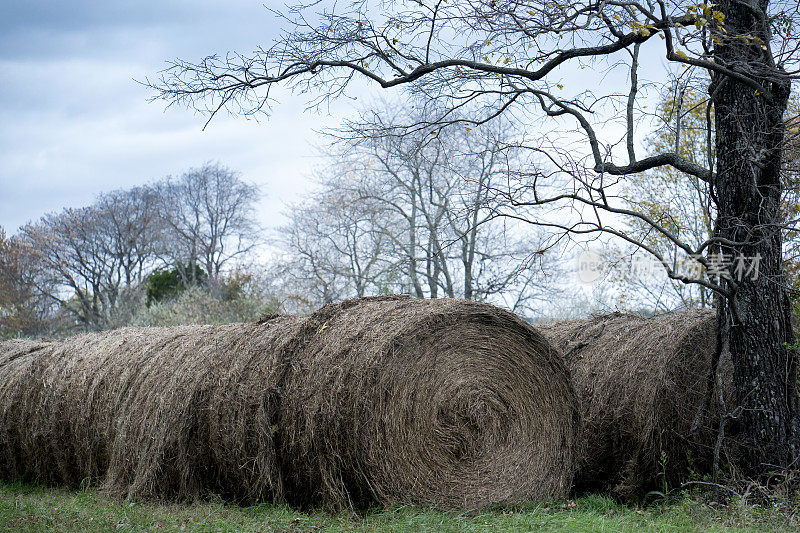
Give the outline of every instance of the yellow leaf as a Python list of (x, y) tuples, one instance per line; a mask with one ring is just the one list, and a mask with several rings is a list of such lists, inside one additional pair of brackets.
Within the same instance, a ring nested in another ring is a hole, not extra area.
[(557, 83), (557, 87), (560, 89), (563, 89), (564, 88), (563, 84), (559, 83), (558, 85)]
[(687, 59), (688, 61), (688, 57), (686, 53), (680, 50), (676, 50), (674, 54), (683, 59)]

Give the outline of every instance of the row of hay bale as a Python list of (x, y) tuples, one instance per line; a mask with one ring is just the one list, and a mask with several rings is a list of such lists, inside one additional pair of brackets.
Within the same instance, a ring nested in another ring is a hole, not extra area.
[(251, 324), (126, 329), (78, 336), (59, 342), (8, 341), (0, 344), (0, 479), (29, 479), (74, 486), (88, 482), (123, 497), (189, 499), (215, 494), (239, 502), (275, 501), (299, 506), (354, 507), (416, 503), (454, 509), (565, 497), (571, 489), (609, 492), (620, 497), (638, 496), (665, 480), (674, 487), (690, 469), (707, 470), (716, 431), (716, 412), (709, 399), (709, 370), (716, 343), (714, 313), (705, 310), (649, 318), (619, 314), (533, 327), (512, 314), (489, 305), (464, 301), (379, 297), (332, 304), (307, 317), (276, 315)]
[(359, 507), (371, 504), (427, 504), (447, 508), (479, 508), (487, 505), (565, 497), (571, 487), (580, 449), (580, 415), (577, 397), (562, 359), (536, 329), (512, 314), (482, 303), (386, 297), (357, 300), (327, 306), (309, 317), (273, 316), (252, 324), (127, 329), (77, 336), (58, 343), (15, 341), (0, 343), (0, 479), (30, 479), (74, 486), (87, 482), (124, 497), (186, 499), (215, 494), (240, 502), (272, 501), (301, 506)]

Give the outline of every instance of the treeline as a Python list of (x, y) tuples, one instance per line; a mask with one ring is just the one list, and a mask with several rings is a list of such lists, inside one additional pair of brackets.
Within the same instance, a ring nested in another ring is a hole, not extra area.
[(500, 216), (505, 203), (502, 182), (519, 162), (504, 145), (510, 124), (473, 131), (456, 127), (441, 136), (402, 128), (400, 124), (424, 120), (424, 111), (389, 106), (366, 113), (337, 133), (328, 148), (314, 190), (288, 209), (285, 226), (269, 231), (258, 226), (255, 209), (260, 193), (236, 172), (219, 164), (210, 164), (139, 187), (103, 193), (88, 207), (68, 208), (23, 226), (13, 237), (0, 233), (0, 334), (4, 336), (60, 336), (79, 331), (94, 331), (130, 325), (163, 325), (251, 320), (266, 312), (307, 312), (333, 300), (381, 294), (409, 294), (419, 298), (449, 297), (488, 301), (525, 314), (553, 295), (558, 263), (542, 233), (516, 228), (511, 220)]
[[(227, 321), (253, 314), (271, 305), (253, 273), (231, 268), (238, 259), (247, 257), (263, 237), (253, 214), (260, 190), (242, 179), (238, 173), (222, 165), (209, 163), (174, 177), (168, 177), (145, 186), (100, 194), (92, 205), (49, 214), (22, 227), (16, 235), (8, 236), (0, 227), (0, 337), (58, 335), (84, 330), (100, 330), (132, 324), (209, 321)], [(165, 304), (185, 306), (180, 313), (164, 311)]]

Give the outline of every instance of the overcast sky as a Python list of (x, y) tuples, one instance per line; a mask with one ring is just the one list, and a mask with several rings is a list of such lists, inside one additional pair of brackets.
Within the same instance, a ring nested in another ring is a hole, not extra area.
[(164, 109), (163, 103), (148, 103), (149, 91), (134, 81), (155, 76), (172, 57), (195, 60), (209, 54), (251, 50), (270, 43), (277, 31), (276, 21), (260, 0), (87, 1), (1, 0), (0, 5), (0, 225), (10, 232), (47, 212), (89, 204), (98, 192), (141, 184), (215, 159), (243, 173), (243, 178), (261, 185), (266, 196), (259, 211), (263, 222), (273, 226), (283, 205), (309, 186), (305, 178), (316, 163), (311, 145), (316, 139), (312, 129), (335, 122), (336, 116), (304, 113), (302, 98), (284, 98), (270, 119), (261, 123), (221, 115), (203, 132), (204, 118), (184, 109)]

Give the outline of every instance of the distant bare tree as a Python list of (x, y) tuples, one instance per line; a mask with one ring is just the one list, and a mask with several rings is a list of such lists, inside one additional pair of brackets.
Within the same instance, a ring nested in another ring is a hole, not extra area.
[(318, 220), (307, 218), (314, 213), (311, 210), (291, 214), (289, 224), (281, 229), (281, 243), (286, 252), (275, 259), (270, 270), (272, 290), (281, 296), (283, 309), (299, 312), (309, 312), (324, 304), (354, 296), (353, 289), (349, 283), (344, 259), (327, 240), (319, 239), (317, 226)]
[(379, 229), (390, 238), (396, 256), (408, 282), (408, 291), (417, 297), (437, 297), (441, 287), (447, 296), (453, 297), (453, 279), (443, 249), (443, 229), (446, 225), (447, 204), (454, 185), (447, 177), (446, 167), (449, 148), (442, 139), (430, 138), (424, 134), (405, 136), (392, 134), (391, 129), (403, 111), (384, 107), (363, 115), (360, 121), (351, 124), (341, 135), (345, 140), (345, 170), (350, 178), (347, 182), (338, 181), (360, 202), (372, 204), (374, 210), (381, 212), (385, 227)]
[(156, 262), (155, 243), (158, 239), (159, 229), (154, 192), (148, 188), (135, 188), (127, 191), (116, 191), (101, 195), (96, 203), (89, 207), (74, 209), (70, 208), (56, 214), (48, 214), (35, 223), (24, 226), (20, 231), (24, 244), (32, 252), (38, 266), (35, 277), (38, 292), (71, 312), (84, 329), (101, 329), (113, 321), (125, 289), (131, 288), (142, 282)]
[(158, 200), (156, 192), (152, 187), (137, 187), (132, 189), (115, 191), (100, 195), (95, 205), (96, 209), (102, 214), (102, 230), (106, 236), (105, 241), (109, 247), (107, 253), (116, 258), (123, 282), (129, 286), (142, 280), (155, 265), (159, 238), (163, 230), (163, 224), (158, 215)]
[(65, 209), (62, 213), (46, 215), (36, 223), (27, 225), (21, 230), (27, 243), (36, 253), (43, 267), (39, 272), (37, 284), (42, 293), (73, 313), (77, 321), (86, 329), (100, 329), (109, 318), (116, 303), (121, 281), (119, 262), (109, 251), (112, 246), (103, 231), (104, 221), (99, 211), (93, 207), (76, 209)]
[[(23, 227), (18, 238), (1, 242), (14, 250), (23, 250), (27, 267), (24, 271), (38, 295), (70, 314), (81, 328), (95, 330), (123, 324), (139, 304), (140, 288), (154, 268), (163, 262), (184, 269), (184, 278), (196, 274), (198, 264), (215, 280), (223, 267), (233, 258), (241, 255), (254, 247), (257, 226), (253, 219), (253, 205), (258, 196), (258, 188), (243, 182), (235, 172), (216, 164), (208, 164), (198, 169), (190, 170), (177, 179), (167, 179), (152, 185), (100, 194), (92, 206), (49, 214)], [(11, 255), (7, 254), (0, 271), (12, 272)], [(0, 316), (9, 315), (8, 311), (0, 311)], [(9, 290), (0, 288), (8, 296)]]
[(406, 120), (420, 120), (427, 102), (419, 97), (412, 112), (386, 103), (361, 114), (360, 118), (336, 132), (324, 170), (318, 175), (319, 191), (291, 209), (291, 223), (280, 230), (293, 267), (287, 270), (287, 277), (307, 280), (311, 286), (304, 292), (322, 291), (322, 301), (385, 292), (407, 292), (419, 298), (454, 297), (483, 300), (497, 300), (518, 310), (528, 309), (537, 295), (541, 295), (541, 266), (544, 248), (529, 232), (525, 241), (513, 230), (514, 224), (497, 219), (496, 185), (506, 176), (510, 155), (500, 149), (509, 127), (486, 128), (481, 132), (449, 131), (447, 135), (432, 136), (426, 132), (397, 135), (396, 126)]
[[(346, 184), (340, 177), (336, 186), (340, 190), (349, 187), (355, 197), (371, 204), (385, 222), (381, 229), (393, 244), (395, 255), (408, 280), (408, 291), (418, 297), (458, 297), (485, 300), (502, 293), (506, 298), (523, 286), (518, 283), (522, 276), (540, 273), (538, 266), (546, 248), (536, 232), (526, 231), (524, 241), (514, 229), (514, 221), (498, 221), (498, 210), (505, 199), (497, 194), (498, 187), (508, 178), (509, 168), (517, 164), (516, 151), (505, 149), (513, 132), (510, 121), (502, 121), (474, 131), (470, 128), (452, 128), (433, 135), (423, 129), (409, 131), (402, 125), (425, 123), (431, 115), (442, 111), (422, 97), (417, 97), (411, 110), (385, 105), (363, 114), (338, 135), (343, 141), (350, 178)], [(524, 284), (528, 295), (516, 294), (514, 301), (527, 300), (533, 285)]]
[(367, 202), (360, 202), (344, 189), (337, 187), (331, 178), (321, 181), (323, 188), (302, 202), (292, 206), (288, 212), (289, 223), (278, 229), (283, 248), (289, 252), (289, 256), (283, 263), (284, 277), (294, 285), (293, 298), (306, 301), (309, 307), (349, 297), (360, 297), (381, 292), (389, 282), (393, 266), (387, 257), (387, 236), (380, 229), (380, 215)]
[(258, 241), (259, 228), (254, 218), (254, 205), (260, 194), (257, 186), (246, 183), (237, 172), (217, 163), (207, 163), (201, 167), (189, 170), (177, 178), (168, 178), (154, 186), (155, 192), (159, 198), (160, 212), (165, 227), (162, 234), (161, 255), (165, 261), (186, 270), (185, 277), (193, 277), (194, 267), (186, 269), (187, 265), (199, 264), (212, 280), (218, 277), (223, 267), (233, 259), (251, 251)]

